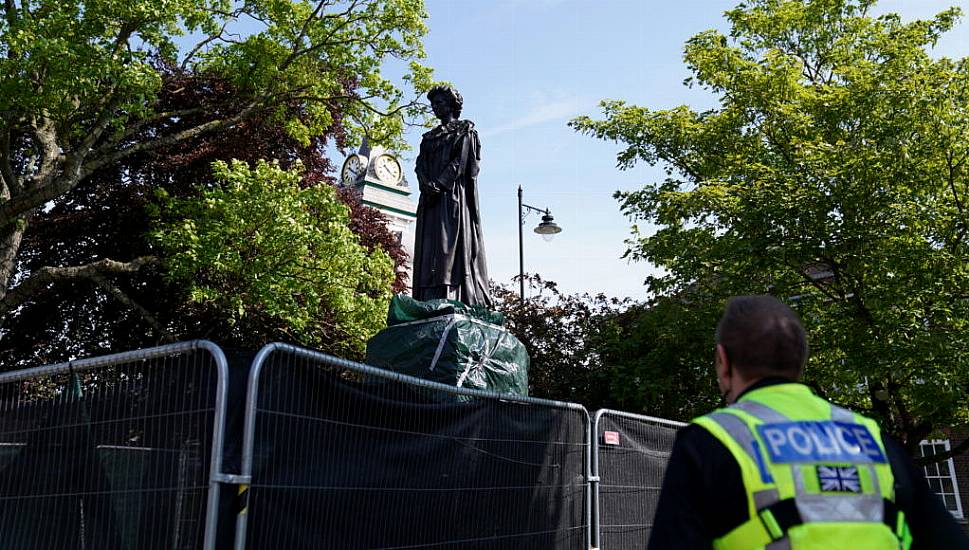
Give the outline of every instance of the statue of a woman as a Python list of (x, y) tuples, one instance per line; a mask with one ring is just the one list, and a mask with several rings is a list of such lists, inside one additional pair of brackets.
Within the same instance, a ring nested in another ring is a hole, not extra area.
[(416, 171), (420, 192), (417, 214), (412, 296), (419, 300), (446, 298), (460, 301), (468, 305), (482, 305), (490, 308), (494, 305), (490, 292), (479, 210), (477, 184), (480, 156), (480, 142), (472, 121), (459, 119), (463, 104), (462, 96), (450, 86), (439, 86), (430, 90), (427, 95), (435, 115), (441, 122), (440, 126), (424, 134), (416, 164)]

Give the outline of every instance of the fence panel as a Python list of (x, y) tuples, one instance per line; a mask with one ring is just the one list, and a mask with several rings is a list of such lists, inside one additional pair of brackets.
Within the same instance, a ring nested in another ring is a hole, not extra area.
[(600, 410), (594, 415), (593, 424), (593, 474), (598, 481), (594, 486), (595, 546), (604, 550), (633, 550), (646, 548), (667, 463), (677, 429), (685, 424), (677, 422), (612, 410)]
[(523, 398), (447, 386), (400, 375), (288, 345), (272, 344), (260, 352), (251, 369), (242, 474), (252, 480), (236, 536), (237, 548), (335, 548), (588, 549), (591, 497), (586, 485), (590, 466), (590, 423), (587, 411), (579, 405)]
[(182, 550), (213, 547), (218, 487), (210, 474), (220, 471), (227, 367), (222, 351), (210, 342), (194, 341), (0, 374), (0, 545), (6, 549), (28, 550), (72, 549), (149, 549)]

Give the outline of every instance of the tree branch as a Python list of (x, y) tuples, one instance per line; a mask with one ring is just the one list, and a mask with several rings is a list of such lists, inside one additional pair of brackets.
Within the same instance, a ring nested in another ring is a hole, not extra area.
[(91, 154), (96, 157), (107, 153), (119, 143), (135, 135), (146, 126), (163, 121), (167, 119), (195, 114), (203, 112), (203, 108), (190, 108), (188, 109), (183, 109), (156, 113), (154, 116), (138, 121), (127, 126), (123, 132), (111, 142), (101, 146)]
[[(116, 104), (113, 100), (104, 110), (87, 135), (73, 152), (65, 157), (60, 152), (52, 128), (34, 126), (35, 136), (42, 142), (45, 150), (41, 168), (31, 179), (36, 183), (28, 190), (15, 196), (0, 205), (0, 229), (4, 229), (28, 212), (72, 189), (82, 179), (80, 172), (81, 164), (95, 141), (99, 138), (110, 122)], [(54, 177), (57, 162), (61, 162), (63, 167), (58, 177)]]
[(0, 316), (5, 315), (28, 301), (31, 297), (51, 284), (61, 282), (82, 279), (93, 280), (94, 277), (109, 274), (133, 273), (148, 265), (158, 264), (157, 256), (142, 256), (128, 262), (121, 262), (110, 259), (104, 259), (87, 264), (78, 266), (55, 267), (47, 266), (40, 268), (17, 286), (8, 292), (0, 302)]
[(7, 291), (7, 286), (14, 272), (16, 264), (16, 258), (21, 246), (23, 236), (27, 227), (27, 221), (22, 221), (18, 224), (9, 226), (0, 231), (0, 303), (6, 297)]
[(87, 277), (111, 296), (137, 313), (160, 335), (163, 342), (169, 343), (175, 341), (176, 337), (171, 333), (145, 308), (100, 274), (93, 274)]
[[(886, 385), (886, 390), (893, 398), (893, 403), (898, 414), (897, 417), (901, 433), (905, 434), (907, 439), (913, 439), (908, 434), (918, 431), (913, 424), (912, 417), (908, 410), (903, 397), (897, 393), (898, 387), (890, 378)], [(927, 429), (927, 427), (922, 427), (922, 429)]]
[[(833, 301), (837, 301), (841, 300), (841, 296), (832, 292), (820, 279), (816, 279), (810, 275), (811, 274), (804, 269), (804, 265), (800, 263), (796, 264), (786, 263), (787, 267), (799, 274), (802, 279), (808, 284), (813, 287), (823, 295)], [(826, 260), (822, 258), (822, 262), (826, 262)]]
[(959, 164), (954, 164), (951, 152), (946, 156), (948, 171), (947, 183), (951, 192), (952, 192), (955, 205), (958, 213), (959, 223), (962, 227), (958, 232), (955, 238), (956, 245), (963, 240), (969, 227), (966, 222), (967, 217), (965, 209), (961, 201), (955, 185), (956, 174), (955, 173), (958, 168)]
[(185, 70), (188, 64), (200, 50), (210, 43), (221, 38), (228, 23), (228, 19), (221, 27), (218, 32), (203, 39), (190, 50), (179, 67), (180, 69)]
[(873, 382), (869, 377), (867, 381), (869, 397), (872, 404), (872, 410), (882, 417), (882, 422), (891, 422), (892, 418), (891, 410), (886, 400), (882, 399), (879, 394), (885, 391), (883, 385), (879, 382)]
[(325, 103), (341, 99), (353, 101), (358, 103), (367, 110), (377, 115), (384, 117), (396, 116), (407, 109), (420, 105), (420, 100), (416, 99), (390, 110), (385, 111), (375, 107), (366, 100), (374, 96), (361, 97), (348, 95), (336, 96), (319, 97), (315, 96), (291, 96), (287, 99), (310, 102)]
[(330, 44), (329, 39), (341, 30), (352, 24), (362, 20), (362, 18), (353, 18), (349, 16), (356, 8), (360, 0), (353, 0), (343, 12), (329, 16), (343, 19), (343, 21), (327, 35), (326, 39), (322, 40), (317, 44), (301, 50), (298, 43), (304, 36), (310, 22), (317, 16), (320, 9), (325, 5), (324, 1), (319, 2), (316, 10), (305, 21), (300, 33), (294, 41), (292, 52), (279, 64), (279, 70), (283, 71), (299, 57)]
[(34, 183), (34, 187), (38, 187), (48, 184), (53, 177), (56, 165), (60, 155), (60, 149), (57, 143), (57, 137), (53, 122), (45, 116), (31, 124), (31, 131), (40, 149), (40, 164), (35, 174), (29, 177)]
[(19, 194), (19, 181), (14, 174), (10, 163), (11, 155), (11, 131), (9, 127), (4, 127), (0, 135), (0, 199), (8, 201), (13, 194)]
[(862, 293), (863, 281), (842, 267), (840, 263), (829, 257), (822, 257), (821, 260), (827, 264), (834, 275), (835, 281), (840, 283), (844, 281), (846, 288), (841, 289), (841, 299), (847, 301), (855, 306), (855, 308), (869, 327), (874, 328), (875, 324), (874, 315), (861, 298)]
[[(166, 146), (235, 124), (246, 118), (256, 110), (258, 104), (254, 102), (244, 108), (241, 112), (234, 116), (226, 119), (210, 121), (165, 137), (150, 141), (138, 143), (129, 147), (90, 161), (83, 166), (81, 178), (107, 165), (111, 164), (136, 153), (154, 150)], [(3, 222), (3, 206), (0, 206), (0, 227)]]
[(213, 12), (226, 18), (218, 32), (207, 37), (194, 46), (186, 55), (183, 61), (180, 65), (180, 69), (185, 70), (188, 64), (198, 52), (208, 44), (216, 40), (223, 39), (224, 34), (228, 23), (237, 19), (240, 13), (244, 10), (244, 6), (230, 12), (220, 12), (216, 10)]
[[(117, 98), (105, 103), (105, 106), (95, 123), (84, 138), (71, 154), (65, 163), (65, 172), (67, 172), (79, 174), (81, 166), (95, 144), (101, 137), (103, 133), (117, 115), (116, 110), (119, 104)], [(114, 88), (112, 87), (108, 94), (113, 94)]]
[(139, 143), (125, 149), (82, 163), (93, 143), (98, 139), (111, 118), (104, 116), (73, 153), (66, 158), (64, 168), (60, 175), (49, 184), (31, 190), (0, 205), (0, 229), (3, 229), (25, 213), (71, 190), (88, 175), (96, 170), (136, 153), (159, 148), (237, 123), (254, 112), (258, 104), (252, 103), (235, 116), (221, 120), (211, 121), (160, 139)]
[(115, 55), (121, 51), (122, 47), (127, 46), (130, 38), (135, 29), (140, 25), (131, 21), (127, 21), (122, 24), (116, 37), (112, 49), (112, 54)]
[(16, 23), (16, 8), (14, 4), (14, 0), (5, 0), (4, 4), (5, 12), (5, 16), (9, 25), (12, 26)]
[(324, 6), (327, 5), (327, 0), (319, 0), (315, 9), (306, 19), (301, 27), (300, 31), (293, 41), (294, 48), (299, 48), (300, 41), (305, 37), (310, 24), (319, 14)]

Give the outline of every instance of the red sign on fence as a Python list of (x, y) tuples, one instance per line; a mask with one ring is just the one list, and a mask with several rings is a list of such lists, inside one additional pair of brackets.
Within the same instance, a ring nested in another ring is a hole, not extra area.
[(611, 445), (616, 446), (620, 445), (620, 439), (619, 432), (611, 431), (605, 431), (603, 434), (603, 441), (605, 445)]

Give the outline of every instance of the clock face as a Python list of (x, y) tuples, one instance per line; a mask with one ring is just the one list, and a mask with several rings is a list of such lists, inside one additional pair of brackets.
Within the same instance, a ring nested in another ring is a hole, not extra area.
[(402, 169), (397, 159), (390, 155), (380, 155), (375, 161), (374, 172), (382, 181), (396, 185), (402, 180)]
[(354, 154), (347, 158), (347, 159), (344, 163), (341, 173), (341, 180), (343, 184), (348, 185), (356, 182), (366, 169), (366, 165), (359, 155)]

